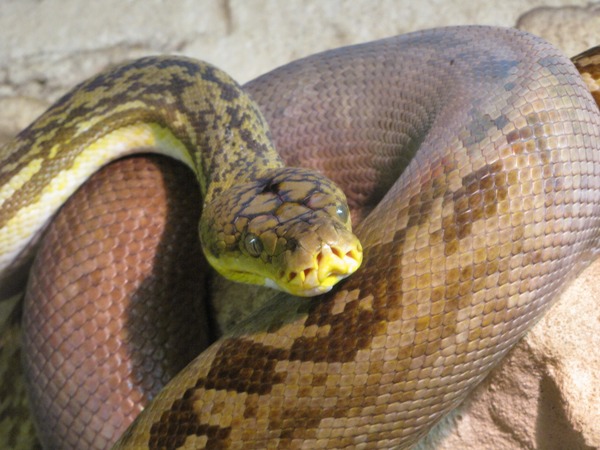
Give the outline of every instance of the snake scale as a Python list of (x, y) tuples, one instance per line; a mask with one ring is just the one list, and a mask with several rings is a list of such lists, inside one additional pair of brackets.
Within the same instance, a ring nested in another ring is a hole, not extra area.
[[(364, 251), (363, 267), (324, 296), (299, 300), (280, 293), (263, 309), (205, 350), (161, 391), (116, 444), (116, 448), (409, 448), (450, 410), (458, 404), (541, 316), (567, 282), (597, 256), (600, 219), (600, 116), (593, 96), (596, 58), (592, 52), (577, 58), (583, 78), (568, 59), (543, 40), (517, 30), (486, 27), (457, 27), (424, 31), (326, 52), (289, 64), (245, 85), (267, 119), (281, 157), (291, 166), (301, 165), (320, 170), (344, 188)], [(117, 436), (89, 425), (91, 413), (100, 410), (120, 381), (117, 369), (105, 373), (109, 394), (87, 403), (74, 385), (53, 393), (51, 388), (32, 388), (43, 397), (46, 393), (72, 421), (67, 425), (53, 424), (49, 447), (108, 446)], [(64, 231), (88, 220), (74, 206), (58, 231), (48, 230), (55, 242), (36, 261), (32, 278), (34, 304), (47, 293), (53, 255), (60, 253)], [(127, 178), (139, 180), (149, 168), (129, 160), (102, 175), (109, 186)], [(117, 219), (122, 229), (132, 225), (134, 238), (118, 243), (123, 254), (134, 253), (142, 241), (139, 220), (129, 221), (124, 213)], [(84, 367), (86, 358), (72, 363), (53, 352), (37, 370), (41, 373), (50, 365)], [(87, 349), (80, 332), (92, 326), (83, 322), (75, 331), (81, 349)], [(33, 317), (39, 328), (52, 329), (52, 321)], [(138, 201), (131, 193), (122, 195), (129, 201), (127, 211)], [(102, 391), (102, 381), (90, 381), (91, 391)], [(180, 175), (165, 175), (167, 190)], [(78, 195), (93, 196), (94, 190), (86, 185)], [(137, 399), (123, 400), (131, 410)], [(69, 291), (64, 274), (56, 275)], [(188, 291), (203, 290), (193, 283)], [(111, 415), (97, 420), (110, 423)], [(91, 264), (86, 259), (72, 266)]]

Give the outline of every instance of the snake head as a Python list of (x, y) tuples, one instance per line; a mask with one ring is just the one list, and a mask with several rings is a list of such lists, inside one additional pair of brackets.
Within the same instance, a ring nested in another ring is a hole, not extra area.
[(311, 170), (295, 168), (283, 168), (270, 170), (256, 179), (232, 187), (220, 193), (204, 206), (200, 227), (200, 237), (205, 255), (212, 266), (226, 278), (236, 281), (268, 286), (300, 296), (312, 296), (327, 292), (339, 281), (356, 271), (362, 262), (362, 247), (357, 237), (352, 233), (350, 215), (344, 194), (331, 180)]

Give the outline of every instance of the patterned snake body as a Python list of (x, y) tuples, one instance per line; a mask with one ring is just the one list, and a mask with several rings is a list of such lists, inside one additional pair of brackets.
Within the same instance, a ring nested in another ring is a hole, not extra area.
[[(262, 115), (250, 98), (229, 76), (208, 64), (178, 57), (148, 57), (109, 69), (78, 86), (62, 98), (0, 152), (0, 287), (4, 298), (4, 287), (29, 254), (33, 242), (49, 219), (74, 191), (100, 167), (117, 158), (146, 149), (171, 156), (186, 163), (196, 174), (204, 200), (205, 213), (200, 220), (199, 231), (205, 255), (213, 267), (230, 279), (278, 288), (297, 295), (308, 296), (326, 292), (340, 279), (356, 270), (362, 257), (360, 245), (350, 231), (349, 215), (343, 193), (321, 174), (303, 169), (286, 168), (271, 142), (269, 129)], [(265, 219), (277, 224), (264, 231)]]
[(459, 27), (420, 32), (319, 54), (283, 67), (246, 85), (268, 120), (281, 155), (288, 163), (317, 167), (342, 186), (359, 222), (355, 231), (364, 246), (364, 267), (325, 296), (310, 300), (282, 299), (283, 294), (195, 359), (151, 403), (117, 443), (117, 448), (408, 448), (463, 399), (548, 308), (565, 283), (597, 256), (600, 222), (600, 117), (597, 105), (573, 64), (545, 41), (515, 30), (484, 27)]

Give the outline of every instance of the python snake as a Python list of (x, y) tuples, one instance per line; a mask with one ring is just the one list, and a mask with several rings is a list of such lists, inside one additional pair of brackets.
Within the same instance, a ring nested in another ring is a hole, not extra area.
[[(327, 52), (289, 64), (245, 86), (258, 103), (272, 129), (279, 153), (290, 164), (318, 168), (343, 187), (358, 223), (354, 230), (364, 246), (364, 267), (325, 296), (309, 300), (287, 299), (280, 294), (263, 310), (211, 346), (180, 373), (151, 403), (115, 447), (121, 448), (407, 448), (467, 395), (550, 305), (567, 280), (597, 257), (600, 196), (599, 114), (596, 103), (574, 65), (548, 43), (517, 30), (485, 27), (460, 27), (425, 31)], [(100, 434), (105, 445), (109, 438), (76, 422), (56, 430), (90, 443)], [(592, 52), (577, 59), (591, 90), (596, 90), (595, 56)], [(30, 283), (42, 298), (47, 288), (44, 264), (35, 271)], [(72, 396), (78, 403), (77, 392), (51, 393), (53, 399)], [(331, 217), (340, 216), (337, 201), (329, 205)], [(57, 132), (48, 129), (47, 142), (58, 143)], [(68, 365), (52, 352), (48, 358)], [(73, 417), (90, 415), (83, 409)]]

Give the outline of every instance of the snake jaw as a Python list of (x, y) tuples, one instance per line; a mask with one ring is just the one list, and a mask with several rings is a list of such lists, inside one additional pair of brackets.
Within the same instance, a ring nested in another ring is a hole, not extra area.
[(320, 249), (313, 257), (310, 265), (299, 271), (290, 271), (285, 274), (281, 283), (277, 283), (270, 279), (264, 284), (271, 287), (276, 287), (294, 295), (305, 297), (315, 296), (330, 291), (335, 284), (354, 273), (360, 266), (362, 262), (362, 248), (360, 242), (356, 238), (344, 244), (323, 244)]

